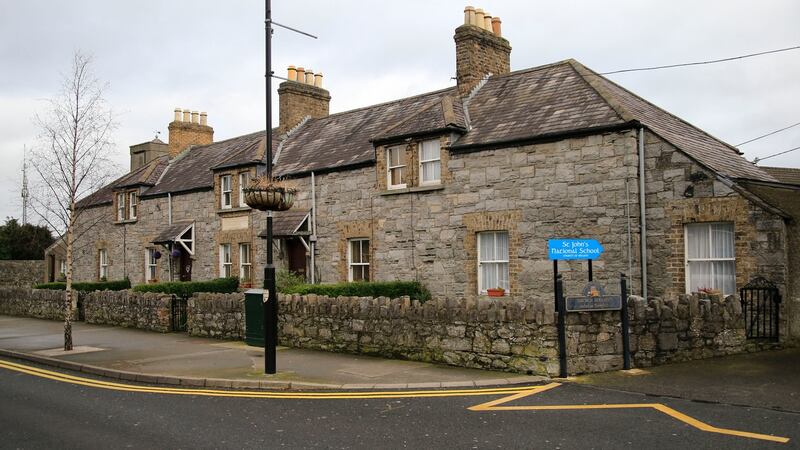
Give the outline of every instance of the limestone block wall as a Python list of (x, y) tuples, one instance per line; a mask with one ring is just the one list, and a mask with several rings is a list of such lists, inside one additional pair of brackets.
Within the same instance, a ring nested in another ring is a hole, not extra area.
[(187, 325), (189, 334), (195, 336), (243, 340), (245, 335), (244, 294), (228, 294), (198, 293), (188, 300), (188, 318)]
[[(29, 317), (52, 320), (63, 320), (65, 308), (65, 291), (32, 289), (27, 287), (0, 287), (0, 314), (7, 315), (25, 317)], [(74, 309), (73, 320), (77, 318), (78, 310)], [(73, 298), (77, 300), (77, 292), (73, 292)]]
[(0, 260), (0, 287), (11, 287), (15, 286), (30, 287), (34, 284), (42, 282), (42, 273), (45, 260)]
[(170, 295), (158, 293), (142, 293), (129, 290), (121, 291), (97, 291), (84, 294), (82, 298), (86, 323), (99, 324), (135, 328), (160, 332), (171, 332), (171, 299)]

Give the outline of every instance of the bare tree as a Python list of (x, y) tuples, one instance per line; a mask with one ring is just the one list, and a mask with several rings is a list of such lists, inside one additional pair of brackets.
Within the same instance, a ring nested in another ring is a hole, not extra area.
[(110, 137), (115, 125), (111, 111), (104, 98), (104, 91), (107, 86), (99, 82), (92, 73), (91, 57), (77, 51), (73, 57), (71, 71), (64, 74), (61, 91), (48, 101), (48, 108), (45, 113), (36, 115), (34, 120), (40, 131), (40, 144), (32, 153), (31, 164), (38, 178), (32, 197), (32, 208), (51, 228), (60, 233), (66, 248), (66, 282), (64, 314), (64, 351), (71, 350), (73, 346), (71, 321), (76, 301), (73, 297), (73, 264), (76, 241), (102, 219), (102, 215), (94, 214), (83, 217), (86, 210), (79, 200), (105, 186), (116, 167), (109, 158), (112, 145)]

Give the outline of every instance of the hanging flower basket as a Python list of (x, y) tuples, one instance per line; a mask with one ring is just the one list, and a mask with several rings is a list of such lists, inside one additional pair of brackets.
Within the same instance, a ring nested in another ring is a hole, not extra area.
[(267, 178), (268, 177), (259, 177), (251, 180), (247, 188), (243, 189), (246, 204), (252, 208), (264, 211), (284, 211), (288, 210), (292, 207), (294, 200), (294, 196), (297, 190), (287, 185), (286, 182)]
[(153, 252), (153, 258), (157, 260), (161, 258), (162, 255), (160, 251), (157, 250)]

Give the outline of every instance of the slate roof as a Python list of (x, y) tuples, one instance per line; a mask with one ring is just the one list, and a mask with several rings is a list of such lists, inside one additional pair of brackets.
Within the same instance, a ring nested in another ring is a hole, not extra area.
[(113, 202), (113, 190), (139, 186), (146, 187), (155, 185), (168, 164), (167, 157), (160, 157), (133, 171), (128, 173), (110, 183), (97, 191), (82, 199), (78, 203), (79, 207), (88, 207), (106, 204)]
[[(296, 176), (313, 171), (320, 172), (374, 163), (374, 145), (400, 138), (455, 131), (461, 136), (450, 148), (455, 152), (491, 146), (499, 147), (527, 140), (548, 139), (572, 133), (643, 125), (703, 165), (728, 178), (777, 182), (776, 177), (742, 158), (738, 150), (634, 94), (573, 60), (566, 61), (491, 77), (478, 89), (462, 101), (454, 87), (309, 120), (297, 127), (289, 136), (273, 134), (274, 173), (278, 176)], [(143, 190), (142, 197), (213, 188), (213, 170), (255, 163), (264, 164), (263, 130), (207, 145), (192, 147), (168, 163), (160, 160), (146, 180), (152, 187)], [(137, 171), (119, 179), (83, 200), (93, 205), (111, 202), (113, 188), (140, 179), (141, 173)]]
[(181, 233), (193, 223), (193, 221), (178, 221), (163, 228), (156, 238), (153, 239), (152, 243), (164, 243), (171, 242), (175, 241), (179, 233)]
[(766, 166), (759, 166), (762, 170), (767, 172), (781, 183), (786, 184), (796, 185), (800, 186), (800, 169), (796, 168), (770, 167)]
[[(311, 233), (307, 231), (294, 232), (302, 223), (305, 218), (310, 214), (310, 210), (291, 210), (287, 211), (273, 212), (273, 236), (278, 237), (308, 235)], [(264, 238), (267, 236), (266, 229), (263, 229), (258, 235), (259, 237)]]

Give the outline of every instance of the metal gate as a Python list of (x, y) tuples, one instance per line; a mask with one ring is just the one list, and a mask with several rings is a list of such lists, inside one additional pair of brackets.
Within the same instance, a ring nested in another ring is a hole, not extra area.
[(188, 331), (187, 322), (188, 298), (179, 296), (173, 294), (171, 301), (171, 313), (172, 331)]
[(748, 339), (762, 339), (779, 340), (779, 314), (781, 299), (779, 290), (775, 284), (761, 277), (756, 277), (740, 290), (740, 296), (746, 329), (746, 335)]

